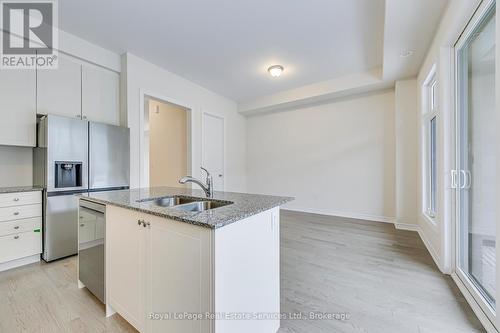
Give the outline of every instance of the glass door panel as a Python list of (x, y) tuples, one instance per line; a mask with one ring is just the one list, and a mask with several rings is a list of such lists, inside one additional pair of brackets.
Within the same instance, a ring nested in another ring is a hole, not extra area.
[(495, 84), (495, 7), (493, 6), (483, 17), (457, 52), (458, 118), (457, 154), (458, 158), (458, 209), (459, 227), (458, 248), (459, 252), (458, 267), (467, 282), (478, 295), (475, 296), (495, 310), (496, 283), (496, 230), (497, 210), (495, 206), (496, 196), (497, 159), (496, 152), (496, 130), (495, 121), (496, 117)]

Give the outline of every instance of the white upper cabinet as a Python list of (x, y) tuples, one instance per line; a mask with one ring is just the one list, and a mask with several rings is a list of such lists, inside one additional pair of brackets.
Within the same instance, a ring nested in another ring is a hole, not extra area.
[(119, 125), (119, 74), (112, 71), (89, 64), (83, 64), (82, 69), (82, 114), (84, 119), (115, 125)]
[(37, 112), (40, 114), (51, 114), (69, 117), (81, 117), (81, 64), (67, 56), (60, 54), (59, 61), (57, 69), (44, 69), (38, 70), (37, 81)]
[(1, 117), (0, 126), (0, 145), (25, 146), (35, 146), (36, 142), (35, 138), (36, 130), (36, 74), (35, 70), (2, 70), (0, 73), (0, 113)]

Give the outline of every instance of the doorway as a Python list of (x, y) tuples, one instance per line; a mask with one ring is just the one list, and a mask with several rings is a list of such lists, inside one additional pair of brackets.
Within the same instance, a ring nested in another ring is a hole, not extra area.
[(456, 208), (457, 241), (456, 252), (456, 273), (491, 322), (496, 326), (496, 305), (498, 285), (496, 264), (497, 250), (496, 243), (497, 227), (500, 216), (497, 206), (499, 197), (498, 186), (498, 109), (496, 103), (497, 90), (495, 81), (497, 77), (495, 68), (496, 56), (496, 12), (495, 1), (484, 1), (455, 46), (456, 54), (456, 158), (455, 182), (456, 198), (455, 202)]
[(178, 180), (189, 173), (190, 168), (189, 161), (189, 125), (190, 121), (189, 118), (190, 110), (185, 107), (149, 96), (145, 96), (144, 102), (144, 167), (146, 186), (151, 187), (165, 186), (172, 187), (184, 187), (184, 185), (178, 184)]

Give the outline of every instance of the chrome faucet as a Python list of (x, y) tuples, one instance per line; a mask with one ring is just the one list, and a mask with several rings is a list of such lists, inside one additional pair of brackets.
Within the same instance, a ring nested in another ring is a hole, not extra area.
[(213, 197), (213, 182), (212, 177), (207, 169), (201, 167), (202, 170), (206, 172), (207, 176), (206, 177), (206, 184), (204, 183), (200, 180), (191, 176), (186, 176), (181, 178), (179, 181), (180, 184), (185, 184), (189, 182), (195, 183), (196, 184), (202, 188), (202, 189), (205, 193), (206, 197), (210, 197), (209, 198)]

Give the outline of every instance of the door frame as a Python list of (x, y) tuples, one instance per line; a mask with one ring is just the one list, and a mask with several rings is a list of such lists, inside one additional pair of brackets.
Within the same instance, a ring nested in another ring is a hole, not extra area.
[[(180, 107), (186, 109), (187, 115), (187, 174), (195, 174), (195, 170), (193, 170), (193, 161), (197, 159), (193, 156), (194, 152), (193, 147), (194, 137), (193, 139), (194, 130), (193, 113), (195, 112), (195, 108), (190, 104), (158, 93), (143, 89), (140, 89), (140, 117), (139, 121), (140, 131), (140, 139), (139, 150), (140, 166), (139, 170), (140, 178), (139, 184), (141, 188), (149, 187), (150, 182), (149, 175), (149, 170), (146, 170), (146, 159), (145, 150), (146, 144), (145, 127), (144, 129), (145, 121), (145, 116), (146, 104), (149, 99), (157, 100), (166, 103), (175, 105)], [(149, 154), (147, 156), (149, 159)]]
[[(226, 177), (225, 173), (226, 167), (226, 124), (225, 117), (219, 114), (217, 114), (204, 110), (203, 109), (201, 117), (201, 165), (204, 166), (205, 164), (205, 142), (204, 138), (205, 128), (205, 116), (209, 116), (217, 118), (222, 120), (223, 124), (223, 168), (222, 172), (223, 178), (223, 186), (222, 191), (225, 191), (226, 185)], [(218, 175), (213, 175), (216, 176)]]
[[(479, 290), (470, 280), (460, 267), (460, 219), (459, 190), (459, 186), (452, 188), (453, 194), (453, 231), (454, 235), (453, 240), (453, 269), (452, 278), (458, 286), (488, 332), (497, 332), (498, 320), (499, 317), (495, 315), (495, 310), (491, 308)], [(482, 21), (492, 7), (496, 5), (496, 0), (484, 0), (477, 8), (472, 17), (454, 45), (453, 59), (454, 89), (454, 106), (453, 110), (454, 130), (454, 146), (452, 149), (454, 153), (453, 165), (452, 168), (457, 171), (460, 165), (459, 160), (461, 155), (460, 148), (460, 100), (464, 98), (460, 96), (458, 58), (459, 52), (462, 48), (469, 40), (472, 34)], [(498, 220), (497, 221), (496, 236), (499, 240), (500, 230)], [(496, 27), (497, 32), (495, 39), (498, 41), (499, 24), (497, 22)], [(499, 258), (500, 246), (496, 246), (496, 257)], [(498, 263), (496, 266), (496, 277), (500, 276)], [(498, 300), (499, 291), (497, 287), (495, 298)], [(498, 102), (498, 86), (496, 86), (496, 99)], [(495, 77), (498, 78), (498, 67), (497, 65)], [(499, 43), (496, 42), (496, 50), (499, 50)], [(496, 112), (498, 113), (499, 106), (497, 101)]]

